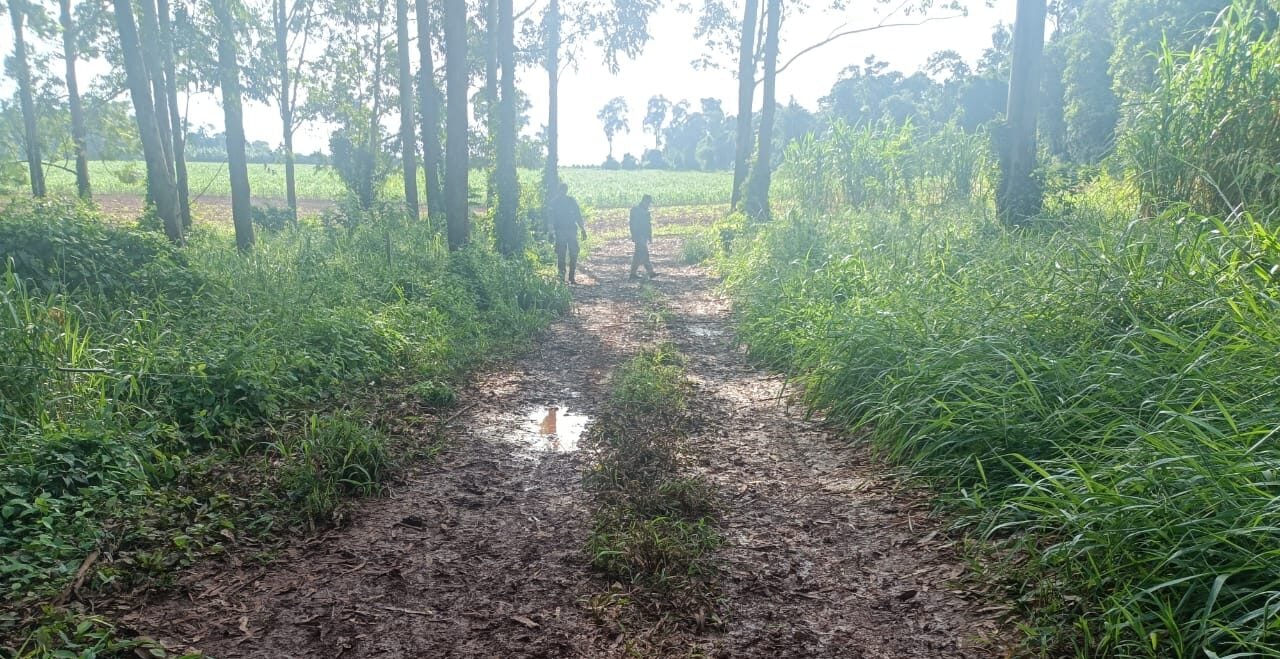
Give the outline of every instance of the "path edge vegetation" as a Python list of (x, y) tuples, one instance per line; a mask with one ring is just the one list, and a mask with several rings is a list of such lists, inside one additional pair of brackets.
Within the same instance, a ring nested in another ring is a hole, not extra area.
[[(519, 349), (567, 306), (567, 291), (547, 277), (546, 260), (535, 250), (504, 259), (482, 244), (451, 252), (431, 226), (402, 224), (397, 207), (383, 208), (261, 233), (252, 253), (239, 253), (217, 232), (196, 228), (180, 248), (153, 232), (111, 225), (87, 206), (57, 201), (10, 202), (1, 215), (0, 361), (13, 376), (0, 381), (0, 588), (0, 649), (16, 656), (42, 656), (55, 651), (124, 651), (147, 640), (128, 640), (82, 603), (171, 584), (178, 568), (230, 551), (269, 559), (274, 545), (289, 535), (343, 523), (350, 499), (378, 494), (406, 462), (430, 456), (435, 450), (432, 419), (445, 414), (467, 374)], [(385, 242), (387, 223), (397, 223), (395, 243)]]
[(1280, 235), (1275, 207), (1274, 150), (1251, 147), (1276, 127), (1251, 109), (1273, 104), (1280, 33), (1255, 3), (1237, 2), (1221, 14), (1204, 45), (1157, 54), (1156, 90), (1123, 130), (1108, 167), (1049, 182), (1040, 210), (1011, 226), (992, 211), (998, 177), (989, 140), (947, 127), (835, 124), (827, 136), (792, 145), (780, 169), (782, 197), (771, 222), (754, 223), (732, 214), (716, 229), (685, 243), (689, 261), (715, 256), (734, 302), (738, 336), (755, 360), (793, 376), (808, 404), (875, 453), (932, 483), (958, 531), (1001, 559), (985, 575), (1008, 589), (1030, 654), (1079, 657), (1280, 656), (1280, 445), (1280, 407), (1269, 393), (1280, 378), (1275, 357), (1280, 346)]

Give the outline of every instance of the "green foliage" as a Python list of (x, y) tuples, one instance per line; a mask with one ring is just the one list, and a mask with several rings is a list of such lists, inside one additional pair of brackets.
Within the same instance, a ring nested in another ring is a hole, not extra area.
[(664, 345), (647, 349), (618, 368), (614, 373), (610, 399), (611, 404), (631, 414), (679, 414), (687, 411), (686, 394), (689, 386), (683, 377), (684, 358), (671, 345)]
[(447, 383), (437, 380), (424, 380), (410, 386), (409, 391), (420, 398), (423, 402), (432, 407), (442, 408), (453, 405), (457, 399), (457, 391)]
[[(636, 204), (644, 193), (652, 194), (660, 206), (696, 205), (727, 203), (732, 183), (731, 173), (722, 171), (702, 172), (682, 172), (651, 170), (611, 171), (588, 168), (562, 168), (561, 177), (582, 205), (597, 208), (627, 208)], [(140, 175), (141, 163), (91, 160), (90, 169), (95, 195), (118, 195), (142, 198), (145, 193), (145, 177)], [(321, 165), (297, 164), (298, 195), (300, 199), (337, 201), (346, 198), (346, 190), (334, 168)], [(188, 164), (194, 201), (197, 206), (207, 197), (228, 197), (230, 192), (225, 163), (192, 162)], [(284, 167), (280, 164), (251, 164), (249, 168), (251, 188), (256, 199), (267, 199), (279, 207), (284, 205)], [(51, 193), (73, 195), (75, 190), (74, 176), (54, 167), (49, 170), (47, 182)], [(542, 169), (520, 169), (519, 174), (522, 190), (540, 190)], [(403, 179), (393, 175), (378, 189), (381, 196), (390, 199), (403, 198)], [(472, 199), (484, 200), (485, 175), (473, 172), (470, 179)]]
[(89, 659), (96, 657), (167, 657), (172, 656), (184, 659), (202, 656), (197, 654), (171, 655), (158, 643), (149, 639), (123, 640), (119, 629), (99, 616), (72, 613), (49, 609), (42, 612), (37, 631), (10, 655), (17, 659), (44, 659), (48, 658)]
[(334, 516), (343, 500), (353, 496), (370, 496), (378, 493), (392, 461), (386, 447), (386, 439), (373, 429), (365, 427), (355, 419), (344, 417), (319, 417), (312, 415), (302, 435), (294, 440), (274, 444), (273, 448), (283, 462), (282, 484), (287, 496), (313, 525), (327, 525), (336, 521)]
[(268, 206), (252, 206), (252, 220), (257, 230), (269, 233), (277, 233), (294, 224), (294, 213), (288, 207)]
[(594, 567), (610, 580), (639, 585), (658, 597), (657, 607), (699, 627), (716, 618), (712, 580), (718, 569), (711, 555), (723, 540), (714, 527), (718, 517), (716, 488), (702, 476), (682, 476), (684, 435), (689, 422), (685, 394), (689, 387), (683, 371), (684, 358), (667, 345), (644, 351), (615, 369), (609, 407), (592, 426), (583, 444), (591, 459), (583, 483), (598, 505), (586, 550)]
[(343, 406), (370, 383), (419, 382), (418, 395), (442, 405), (454, 397), (449, 383), (479, 364), (508, 352), (567, 305), (565, 291), (536, 274), (547, 266), (529, 260), (500, 259), (479, 244), (452, 255), (425, 223), (406, 226), (374, 209), (338, 232), (305, 225), (265, 236), (250, 254), (238, 253), (228, 235), (197, 231), (182, 250), (130, 229), (112, 227), (91, 212), (59, 204), (13, 204), (1, 221), (0, 257), (16, 265), (0, 278), (0, 452), (0, 614), (47, 599), (71, 582), (84, 557), (96, 547), (114, 558), (96, 565), (85, 587), (125, 586), (134, 575), (159, 575), (242, 534), (262, 534), (300, 519), (316, 525), (334, 522), (340, 498), (376, 493), (392, 464), (384, 438), (353, 416), (312, 415), (304, 425), (293, 420), (312, 411)]
[(1216, 25), (1210, 40), (1184, 54), (1165, 49), (1159, 61), (1157, 92), (1137, 116), (1125, 139), (1125, 150), (1147, 207), (1158, 210), (1182, 203), (1203, 214), (1227, 214), (1243, 209), (1269, 215), (1280, 201), (1280, 113), (1276, 113), (1277, 91), (1280, 87), (1280, 36), (1264, 8), (1253, 2), (1243, 1), (1233, 4)]
[(592, 559), (592, 565), (610, 579), (628, 583), (642, 583), (661, 592), (686, 587), (689, 580), (713, 575), (716, 569), (707, 556), (721, 544), (722, 539), (706, 519), (691, 521), (663, 516), (644, 518), (635, 518), (625, 515), (620, 518), (598, 518), (586, 548)]
[(681, 262), (690, 265), (694, 265), (702, 263), (712, 258), (718, 254), (720, 245), (718, 240), (709, 232), (701, 232), (684, 238), (681, 245)]
[(851, 126), (837, 121), (823, 138), (807, 137), (792, 145), (780, 170), (779, 189), (808, 210), (835, 213), (849, 207), (894, 208), (902, 204), (919, 203), (939, 206), (953, 200), (966, 200), (976, 192), (989, 187), (992, 163), (984, 134), (968, 134), (952, 123), (930, 134), (922, 133), (909, 122), (899, 125), (886, 123)]
[(972, 214), (952, 212), (948, 221), (910, 208), (897, 223), (865, 211), (837, 219), (799, 215), (763, 228), (731, 261), (728, 283), (738, 302), (740, 333), (756, 358), (799, 376), (807, 400), (833, 420), (861, 430), (882, 455), (911, 465), (943, 487), (945, 498), (991, 539), (1021, 533), (1037, 561), (1013, 586), (1024, 588), (1032, 623), (1060, 647), (1075, 644), (1079, 656), (1222, 656), (1272, 652), (1280, 642), (1275, 603), (1280, 584), (1276, 473), (1280, 473), (1280, 453), (1273, 439), (1280, 422), (1280, 406), (1268, 392), (1279, 377), (1280, 313), (1275, 264), (1280, 263), (1280, 234), (1245, 215), (1226, 222), (1187, 215), (1130, 223), (1126, 190), (1104, 180), (1072, 199), (1055, 232), (1005, 232)]
[(0, 258), (35, 293), (69, 292), (104, 296), (117, 300), (132, 295), (148, 296), (190, 293), (198, 284), (198, 280), (186, 273), (187, 259), (156, 233), (108, 227), (88, 208), (55, 201), (11, 201), (0, 215)]

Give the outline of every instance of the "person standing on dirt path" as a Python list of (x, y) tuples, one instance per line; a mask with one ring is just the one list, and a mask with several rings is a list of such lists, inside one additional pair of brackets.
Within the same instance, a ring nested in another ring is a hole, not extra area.
[(631, 240), (634, 244), (634, 252), (631, 265), (630, 279), (638, 279), (638, 268), (643, 264), (650, 279), (657, 276), (650, 260), (649, 251), (649, 245), (652, 241), (652, 220), (651, 216), (652, 196), (645, 194), (638, 205), (631, 208), (629, 224)]
[(578, 202), (568, 194), (568, 184), (561, 183), (558, 193), (547, 207), (553, 231), (554, 242), (557, 259), (558, 278), (570, 284), (576, 284), (576, 265), (580, 250), (578, 238), (579, 230), (582, 238), (586, 238), (585, 222)]

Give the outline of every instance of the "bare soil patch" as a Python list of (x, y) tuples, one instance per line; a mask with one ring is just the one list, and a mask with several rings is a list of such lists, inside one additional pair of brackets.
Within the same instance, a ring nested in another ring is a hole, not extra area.
[[(94, 201), (105, 215), (112, 218), (133, 220), (140, 216), (145, 207), (145, 199), (139, 196), (124, 194), (100, 194), (94, 196)], [(231, 224), (231, 197), (202, 195), (193, 198), (193, 216), (202, 221), (217, 224)], [(317, 215), (336, 205), (335, 201), (323, 199), (298, 199), (298, 217)], [(282, 208), (287, 207), (287, 200), (280, 198), (262, 198), (254, 197), (253, 204), (260, 206), (272, 206)]]
[[(461, 413), (450, 422), (450, 443), (434, 462), (411, 467), (387, 497), (362, 503), (346, 527), (294, 542), (267, 561), (234, 556), (202, 564), (182, 575), (176, 588), (132, 602), (113, 617), (174, 649), (193, 649), (220, 657), (575, 657), (707, 655), (729, 657), (986, 657), (1007, 655), (989, 598), (964, 586), (965, 564), (955, 553), (921, 496), (897, 485), (864, 455), (779, 395), (783, 380), (752, 367), (730, 336), (729, 307), (703, 268), (678, 265), (679, 238), (660, 238), (652, 248), (660, 277), (652, 282), (669, 313), (660, 327), (645, 317), (655, 296), (627, 278), (631, 245), (614, 240), (599, 247), (581, 269), (572, 312), (549, 329), (526, 356), (478, 379), (462, 393)], [(603, 406), (610, 371), (640, 346), (672, 339), (689, 358), (689, 370), (698, 385), (695, 465), (726, 493), (720, 579), (727, 624), (721, 629), (689, 630), (658, 620), (612, 618), (601, 612), (599, 596), (612, 588), (591, 572), (584, 547), (590, 516), (581, 486), (582, 458), (573, 451), (548, 450), (528, 428), (537, 406), (560, 405), (591, 416)]]

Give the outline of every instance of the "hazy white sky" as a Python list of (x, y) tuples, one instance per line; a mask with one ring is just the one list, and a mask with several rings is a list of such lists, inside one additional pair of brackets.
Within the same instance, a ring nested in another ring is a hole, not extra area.
[[(641, 123), (648, 98), (659, 93), (674, 102), (687, 98), (695, 109), (703, 96), (720, 98), (727, 113), (735, 113), (736, 100), (735, 63), (722, 57), (722, 69), (695, 70), (690, 63), (701, 55), (705, 47), (693, 38), (694, 17), (678, 11), (670, 4), (651, 19), (650, 32), (654, 37), (638, 60), (623, 62), (620, 74), (611, 76), (598, 53), (588, 47), (578, 59), (579, 66), (566, 72), (561, 81), (561, 159), (564, 164), (599, 164), (607, 153), (607, 143), (596, 114), (609, 99), (620, 95), (627, 99), (631, 132), (615, 138), (615, 156), (630, 152), (639, 156), (652, 142), (652, 136), (642, 131)], [(989, 44), (992, 27), (1000, 21), (1013, 23), (1015, 0), (996, 0), (994, 8), (981, 1), (971, 2), (968, 16), (909, 27), (890, 28), (843, 38), (808, 54), (779, 76), (777, 93), (780, 103), (792, 98), (812, 110), (827, 92), (842, 69), (873, 54), (901, 71), (915, 71), (935, 50), (954, 49), (972, 63)], [(784, 21), (780, 61), (785, 62), (791, 55), (839, 30), (875, 25), (883, 18), (873, 8), (884, 6), (871, 0), (852, 0), (853, 8), (842, 12), (820, 9), (823, 3), (804, 13), (789, 12)], [(546, 123), (546, 76), (540, 69), (521, 70), (518, 83), (532, 101), (530, 134)], [(279, 144), (279, 118), (272, 106), (246, 105), (247, 138)], [(222, 128), (222, 114), (216, 99), (206, 95), (191, 99), (191, 122)], [(327, 147), (328, 126), (304, 126), (295, 139), (295, 150), (306, 153)], [(12, 33), (0, 29), (0, 53), (12, 54)], [(12, 81), (6, 79), (0, 87), (4, 94), (12, 93)], [(898, 17), (894, 20), (915, 21), (920, 17)], [(947, 15), (952, 12), (938, 11), (933, 15)]]

